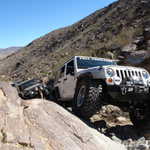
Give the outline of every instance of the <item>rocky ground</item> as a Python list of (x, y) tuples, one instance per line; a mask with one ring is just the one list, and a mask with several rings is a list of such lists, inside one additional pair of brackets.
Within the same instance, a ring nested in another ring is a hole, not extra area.
[(124, 144), (128, 150), (146, 150), (150, 149), (150, 129), (135, 129), (130, 121), (129, 114), (127, 113), (125, 113), (118, 108), (118, 107), (110, 105), (108, 105), (102, 107), (101, 112), (97, 112), (90, 120), (91, 123), (95, 125), (100, 132), (109, 137), (116, 142)]

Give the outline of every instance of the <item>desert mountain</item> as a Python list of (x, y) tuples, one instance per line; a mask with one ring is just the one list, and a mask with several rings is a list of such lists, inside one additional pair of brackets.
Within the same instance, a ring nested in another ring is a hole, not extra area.
[[(149, 62), (149, 52), (150, 48), (149, 45), (150, 33), (148, 29), (150, 26), (150, 0), (119, 0), (106, 7), (95, 12), (76, 23), (70, 26), (53, 31), (33, 41), (23, 48), (15, 53), (0, 61), (0, 73), (1, 77), (6, 77), (2, 80), (7, 79), (11, 80), (13, 79), (18, 80), (22, 79), (23, 81), (29, 77), (40, 78), (44, 76), (53, 77), (56, 69), (63, 63), (70, 58), (75, 55), (83, 55), (103, 57), (110, 57), (118, 60), (119, 63), (125, 64), (140, 65), (145, 61)], [(133, 61), (137, 59), (138, 63)]]
[(0, 49), (0, 59), (2, 59), (15, 52), (22, 48), (23, 47), (11, 47), (4, 49)]

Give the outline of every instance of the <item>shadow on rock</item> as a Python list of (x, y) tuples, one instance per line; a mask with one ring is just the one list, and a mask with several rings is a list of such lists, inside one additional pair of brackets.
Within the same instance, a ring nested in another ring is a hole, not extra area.
[(126, 147), (126, 148), (130, 149), (138, 148), (136, 149), (143, 147), (141, 148), (147, 149), (149, 148), (150, 142), (150, 129), (138, 129), (136, 128), (132, 125), (118, 125), (110, 127), (108, 125), (106, 121), (104, 120), (100, 120), (92, 123), (99, 131), (111, 139), (118, 143), (124, 144)]

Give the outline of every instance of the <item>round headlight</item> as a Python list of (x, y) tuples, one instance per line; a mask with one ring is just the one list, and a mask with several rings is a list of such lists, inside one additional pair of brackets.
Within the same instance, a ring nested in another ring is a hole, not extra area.
[(25, 96), (28, 96), (29, 94), (28, 90), (27, 92), (24, 93)]
[(142, 74), (145, 79), (149, 78), (148, 77), (148, 73), (145, 71), (143, 71)]
[(114, 71), (112, 69), (108, 68), (107, 71), (107, 73), (110, 77), (114, 76)]
[(30, 90), (29, 93), (31, 95), (35, 94), (34, 93), (34, 92)]

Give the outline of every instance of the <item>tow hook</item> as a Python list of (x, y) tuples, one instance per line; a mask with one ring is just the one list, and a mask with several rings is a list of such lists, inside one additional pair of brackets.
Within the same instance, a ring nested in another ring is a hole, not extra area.
[(127, 92), (127, 88), (126, 87), (122, 87), (121, 89), (122, 93), (122, 95), (125, 95)]

